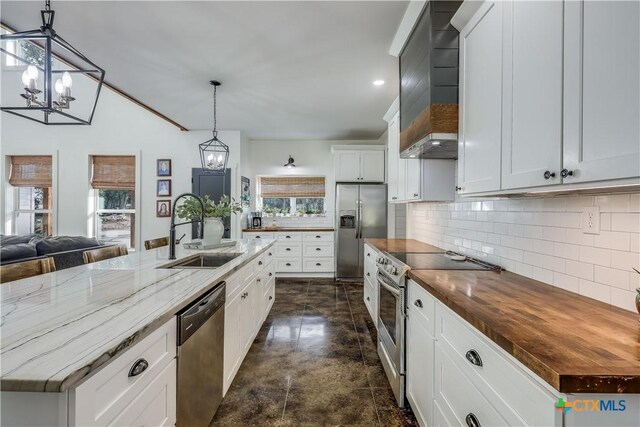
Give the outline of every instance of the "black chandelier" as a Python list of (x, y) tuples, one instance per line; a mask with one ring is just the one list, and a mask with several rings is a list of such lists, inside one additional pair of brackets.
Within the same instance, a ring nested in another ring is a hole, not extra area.
[[(19, 116), (48, 125), (64, 125), (73, 124), (90, 125), (93, 117), (104, 78), (105, 71), (91, 61), (57, 34), (53, 27), (55, 13), (50, 6), (50, 0), (46, 0), (45, 9), (41, 11), (42, 27), (28, 31), (2, 34), (0, 38), (1, 44), (0, 49), (3, 73), (2, 102), (1, 110)], [(16, 81), (15, 87), (9, 87), (7, 82)], [(76, 96), (72, 96), (72, 87)]]
[(229, 147), (217, 138), (217, 87), (222, 84), (218, 81), (213, 80), (209, 82), (214, 88), (214, 93), (213, 97), (214, 103), (213, 128), (213, 138), (204, 142), (199, 145), (202, 168), (207, 172), (224, 175), (226, 170), (229, 154)]

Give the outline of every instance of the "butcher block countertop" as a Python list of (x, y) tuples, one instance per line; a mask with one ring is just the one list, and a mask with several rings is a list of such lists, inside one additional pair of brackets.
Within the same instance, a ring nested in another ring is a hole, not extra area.
[(445, 251), (437, 247), (412, 239), (367, 239), (364, 241), (381, 251), (391, 253), (403, 252), (406, 253), (412, 252), (425, 253), (441, 253)]
[(331, 227), (309, 228), (292, 227), (262, 227), (258, 228), (243, 228), (242, 232), (333, 232), (336, 230)]
[(429, 270), (411, 270), (409, 277), (556, 389), (564, 393), (640, 393), (640, 325), (637, 314), (512, 273)]

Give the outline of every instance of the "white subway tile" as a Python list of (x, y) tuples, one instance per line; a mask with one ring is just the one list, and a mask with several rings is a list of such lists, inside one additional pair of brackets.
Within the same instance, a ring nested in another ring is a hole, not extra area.
[(588, 297), (607, 303), (611, 304), (611, 287), (609, 286), (581, 279), (580, 278), (579, 291), (580, 295)]
[(635, 305), (635, 300), (636, 292), (632, 291), (624, 290), (616, 288), (611, 288), (611, 304), (618, 307), (637, 313)]
[(604, 266), (610, 266), (611, 260), (611, 251), (608, 249), (604, 249), (581, 246), (580, 249), (580, 261)]
[(580, 214), (572, 212), (566, 212), (562, 213), (554, 213), (554, 221), (553, 225), (560, 227), (571, 228), (581, 228), (580, 221)]
[(600, 229), (604, 231), (610, 231), (611, 229), (611, 213), (601, 213), (600, 224)]
[(576, 293), (580, 292), (579, 291), (579, 286), (580, 280), (579, 278), (560, 273), (554, 271), (553, 278), (553, 285), (560, 288)]
[(562, 258), (556, 257), (554, 257), (552, 269), (554, 272), (565, 273), (566, 269), (566, 260)]
[(640, 253), (621, 251), (611, 251), (611, 267), (616, 269), (623, 270), (632, 271), (632, 266), (640, 270)]
[(640, 194), (631, 194), (630, 196), (629, 211), (631, 213), (640, 213)]
[(576, 196), (572, 197), (568, 197), (566, 201), (566, 212), (576, 212), (581, 213), (583, 207), (590, 207), (594, 205), (594, 196)]
[(580, 261), (566, 260), (566, 274), (580, 278), (588, 280), (593, 281), (594, 277), (594, 264), (579, 262)]
[(524, 237), (527, 238), (541, 239), (543, 235), (543, 227), (531, 225), (524, 225)]
[(623, 289), (630, 289), (629, 285), (630, 281), (629, 276), (629, 272), (621, 270), (604, 267), (596, 265), (595, 270), (594, 281), (603, 284)]
[(593, 246), (594, 239), (594, 235), (590, 234), (585, 234), (579, 229), (566, 229), (566, 237), (565, 241), (568, 243), (575, 244), (583, 246)]
[(553, 272), (550, 270), (544, 269), (533, 265), (532, 270), (532, 278), (535, 280), (541, 281), (541, 282), (553, 285)]
[(533, 270), (532, 272), (533, 267), (530, 265), (518, 262), (516, 265), (515, 273), (518, 274), (522, 275), (526, 277), (530, 277), (531, 278), (533, 274)]
[(542, 239), (550, 241), (563, 242), (567, 240), (567, 233), (572, 230), (558, 227), (543, 227)]
[(629, 194), (618, 194), (616, 195), (600, 195), (595, 197), (594, 205), (599, 206), (601, 212), (629, 212)]
[(630, 233), (630, 250), (633, 252), (640, 252), (640, 234), (638, 233)]
[(611, 218), (611, 229), (614, 231), (624, 231), (638, 233), (640, 232), (640, 213), (612, 213)]
[(508, 234), (512, 236), (521, 237), (525, 236), (524, 235), (524, 227), (523, 225), (515, 224), (509, 224), (508, 227)]
[(561, 243), (555, 242), (554, 247), (553, 254), (566, 259), (575, 260), (575, 261), (580, 260), (580, 246), (571, 244)]
[(619, 232), (601, 231), (600, 235), (594, 235), (594, 247), (613, 249), (617, 250), (628, 251), (630, 247), (630, 238), (629, 233), (623, 232)]
[(492, 211), (494, 210), (494, 206), (493, 201), (483, 201), (482, 204), (482, 211)]
[(566, 198), (559, 196), (555, 196), (551, 197), (542, 199), (543, 207), (545, 211), (556, 212), (562, 212), (566, 210)]

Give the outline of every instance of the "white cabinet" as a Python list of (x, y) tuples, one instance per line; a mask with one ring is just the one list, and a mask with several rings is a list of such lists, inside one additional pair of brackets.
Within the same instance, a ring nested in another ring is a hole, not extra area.
[(332, 152), (334, 155), (334, 170), (336, 182), (385, 182), (385, 155), (383, 146), (332, 146)]
[(421, 196), (421, 184), (422, 170), (423, 161), (416, 159), (410, 159), (406, 161), (406, 179), (405, 196), (405, 200), (409, 201), (420, 200)]
[(469, 193), (500, 190), (501, 173), (502, 117), (502, 76), (503, 60), (502, 37), (502, 1), (486, 1), (467, 24), (460, 31), (460, 99), (458, 173), (458, 185), (461, 193)]
[(399, 182), (398, 178), (399, 174), (398, 170), (399, 156), (399, 113), (396, 112), (391, 118), (388, 123), (388, 131), (387, 156), (388, 162), (387, 169), (388, 177), (387, 175), (388, 199), (389, 202), (395, 202), (401, 199)]
[(377, 330), (378, 312), (378, 294), (377, 267), (376, 260), (379, 254), (379, 252), (369, 244), (365, 244), (364, 247), (364, 296), (363, 296), (365, 305), (372, 319), (373, 323)]
[(640, 128), (637, 121), (640, 116), (640, 28), (640, 3), (636, 1), (568, 1), (563, 4), (565, 9), (564, 116), (564, 169), (574, 173), (563, 180), (567, 183), (605, 180), (640, 176)]
[[(506, 1), (501, 4), (504, 9), (503, 44), (504, 51), (503, 74), (502, 188), (507, 189), (561, 184), (562, 155), (563, 21), (564, 7), (562, 1)], [(478, 112), (469, 110), (470, 115)]]

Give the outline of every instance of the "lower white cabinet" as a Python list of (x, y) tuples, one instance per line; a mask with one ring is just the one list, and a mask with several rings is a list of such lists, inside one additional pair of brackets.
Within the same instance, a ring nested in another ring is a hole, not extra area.
[(377, 330), (378, 308), (378, 284), (376, 276), (377, 274), (377, 267), (376, 260), (379, 254), (377, 250), (370, 245), (365, 243), (364, 248), (364, 302)]

